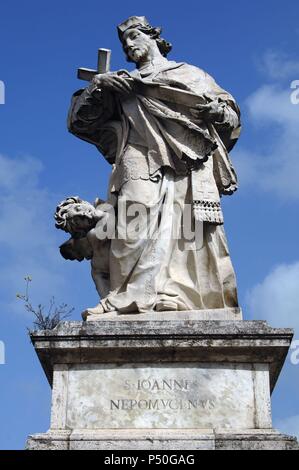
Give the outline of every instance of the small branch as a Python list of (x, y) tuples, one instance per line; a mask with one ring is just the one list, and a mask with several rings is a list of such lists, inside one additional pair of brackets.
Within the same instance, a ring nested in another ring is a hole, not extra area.
[[(29, 312), (33, 314), (34, 317), (33, 324), (36, 329), (43, 329), (43, 330), (55, 328), (60, 321), (67, 319), (74, 310), (74, 307), (69, 307), (66, 303), (56, 304), (54, 295), (49, 299), (49, 306), (46, 315), (44, 312), (45, 308), (42, 304), (38, 304), (38, 306), (34, 307), (30, 300), (29, 293), (29, 284), (33, 279), (29, 276), (25, 276), (24, 279), (26, 283), (25, 294), (17, 294), (16, 297), (24, 302), (25, 309)], [(29, 333), (32, 331), (28, 328)]]

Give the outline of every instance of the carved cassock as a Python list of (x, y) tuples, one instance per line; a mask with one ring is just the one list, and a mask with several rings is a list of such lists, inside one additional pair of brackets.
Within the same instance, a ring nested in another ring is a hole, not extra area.
[[(157, 310), (188, 310), (237, 306), (236, 282), (223, 227), (223, 217), (220, 205), (220, 195), (231, 194), (237, 189), (237, 179), (228, 155), (240, 133), (239, 109), (233, 97), (217, 85), (213, 78), (199, 68), (187, 64), (170, 61), (161, 56), (147, 67), (124, 75), (134, 80), (136, 86), (131, 94), (123, 96), (99, 89), (92, 84), (74, 94), (69, 115), (69, 130), (77, 136), (95, 145), (112, 165), (109, 193), (120, 202), (141, 203), (152, 213), (151, 228), (164, 236), (134, 239), (129, 232), (124, 239), (117, 238), (111, 241), (110, 262), (111, 292), (101, 301), (106, 311), (115, 309), (121, 312)], [(217, 99), (223, 111), (221, 121), (210, 124), (194, 119), (187, 104), (182, 103), (181, 97), (177, 103), (157, 99), (141, 91), (156, 84), (190, 92), (197, 97), (200, 104)], [(200, 247), (182, 238), (173, 238), (173, 230), (182, 226), (182, 212), (186, 204), (192, 205), (192, 219), (203, 223), (202, 243)], [(179, 214), (172, 210), (174, 206), (181, 208)], [(142, 82), (143, 87), (137, 86)]]

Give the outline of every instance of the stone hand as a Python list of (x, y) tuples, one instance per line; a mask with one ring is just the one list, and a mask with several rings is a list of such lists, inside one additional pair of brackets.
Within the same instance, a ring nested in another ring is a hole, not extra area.
[(117, 93), (127, 94), (131, 92), (131, 84), (126, 81), (125, 78), (121, 77), (117, 72), (110, 72), (102, 74), (97, 74), (93, 79), (93, 84), (100, 88), (107, 89), (113, 92), (119, 92)]
[(223, 118), (223, 108), (216, 99), (206, 104), (199, 104), (194, 108), (190, 109), (191, 114), (197, 119), (200, 119), (205, 120), (211, 122), (221, 121)]

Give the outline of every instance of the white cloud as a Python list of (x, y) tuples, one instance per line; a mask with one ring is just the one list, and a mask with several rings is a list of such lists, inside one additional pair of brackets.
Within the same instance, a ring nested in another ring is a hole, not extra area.
[(294, 77), (294, 79), (299, 78), (299, 62), (297, 59), (289, 58), (283, 51), (268, 50), (263, 56), (259, 63), (259, 68), (267, 74), (271, 78), (275, 80), (280, 80), (291, 77)]
[(274, 327), (293, 327), (299, 335), (299, 317), (298, 313), (299, 297), (299, 261), (292, 264), (286, 264), (277, 266), (273, 270), (262, 282), (258, 284), (249, 291), (246, 296), (246, 302), (254, 319), (265, 319)]
[(299, 119), (299, 105), (292, 104), (290, 99), (291, 89), (286, 89), (276, 85), (266, 85), (261, 87), (248, 98), (245, 104), (248, 112), (249, 122), (260, 130), (256, 142), (248, 147), (242, 146), (242, 137), (239, 145), (233, 153), (234, 160), (240, 180), (240, 185), (253, 185), (257, 188), (264, 191), (270, 191), (285, 200), (299, 200), (299, 137), (298, 133)]
[(23, 184), (27, 190), (30, 187), (36, 187), (38, 183), (38, 179), (42, 168), (41, 162), (37, 159), (27, 156), (22, 158), (14, 159), (6, 157), (7, 156), (0, 155), (0, 187), (1, 191), (11, 191), (15, 189), (22, 190)]
[(284, 419), (278, 420), (274, 423), (275, 426), (280, 432), (295, 436), (299, 439), (299, 415), (295, 415)]
[(66, 292), (67, 284), (62, 272), (58, 249), (59, 241), (54, 229), (53, 214), (58, 198), (42, 187), (39, 182), (43, 165), (38, 159), (27, 157), (13, 159), (0, 154), (0, 234), (1, 250), (0, 283), (2, 291), (1, 298), (1, 311), (24, 312), (23, 306), (16, 301), (15, 295), (24, 289), (25, 283), (23, 279), (26, 274), (30, 274), (33, 278), (32, 287), (32, 297), (38, 302), (46, 303), (51, 295), (56, 295), (58, 300), (65, 300), (61, 295), (62, 291)]
[(293, 130), (299, 123), (299, 109), (290, 102), (290, 95), (291, 91), (290, 88), (282, 88), (278, 85), (275, 84), (271, 85), (266, 85), (261, 87), (246, 100), (251, 118), (257, 122), (269, 124), (274, 123), (289, 127)]
[[(292, 353), (295, 353), (295, 359), (298, 360), (299, 317), (298, 313), (299, 297), (299, 261), (289, 264), (284, 264), (276, 266), (265, 278), (262, 282), (253, 287), (246, 295), (246, 303), (250, 312), (250, 317), (255, 319), (266, 320), (271, 327), (293, 328), (295, 331), (293, 346), (291, 354), (284, 365), (282, 375), (278, 381), (276, 388), (276, 405), (273, 412), (279, 412), (280, 416), (287, 413), (283, 412), (285, 405), (286, 395), (287, 393), (288, 414), (293, 407), (294, 412), (298, 412), (296, 398), (296, 391), (299, 385), (298, 378), (298, 364), (292, 361)], [(295, 415), (284, 418), (278, 418), (274, 419), (274, 427), (283, 433), (299, 437), (299, 415)]]

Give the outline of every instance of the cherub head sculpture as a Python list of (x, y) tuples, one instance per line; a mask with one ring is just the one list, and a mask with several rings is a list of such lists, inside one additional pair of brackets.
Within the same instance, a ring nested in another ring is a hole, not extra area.
[(74, 197), (69, 197), (64, 200), (58, 205), (54, 216), (56, 229), (57, 228), (71, 234), (73, 238), (80, 238), (85, 237), (90, 230), (95, 227), (97, 220), (95, 216), (96, 209), (93, 205), (86, 201), (80, 199), (80, 198), (76, 196)]

